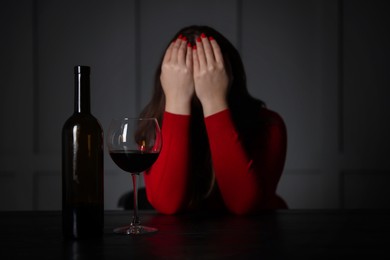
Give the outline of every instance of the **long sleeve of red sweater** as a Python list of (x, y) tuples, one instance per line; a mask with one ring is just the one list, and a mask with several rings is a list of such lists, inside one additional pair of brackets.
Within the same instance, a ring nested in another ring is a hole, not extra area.
[(162, 127), (162, 149), (157, 160), (151, 168), (145, 173), (144, 177), (147, 195), (149, 201), (157, 211), (167, 214), (172, 214), (182, 210), (185, 205), (186, 193), (188, 182), (189, 152), (189, 134), (190, 116), (173, 114), (165, 111), (163, 118)]
[[(286, 145), (286, 134), (283, 121), (277, 114), (267, 110), (274, 119), (267, 127), (266, 131), (260, 136), (253, 136), (256, 149), (252, 151), (245, 151), (231, 118), (230, 111), (228, 109), (205, 118), (205, 122), (210, 145), (213, 166), (218, 187), (226, 207), (235, 214), (245, 214), (260, 208), (273, 208), (278, 207), (275, 197), (275, 191), (284, 165)], [(165, 112), (162, 126), (163, 140), (163, 148), (157, 161), (145, 175), (146, 188), (149, 201), (159, 212), (170, 214), (180, 211), (186, 205), (186, 191), (188, 183), (189, 151), (189, 130), (190, 116), (175, 115)]]
[(250, 151), (246, 151), (241, 143), (241, 139), (234, 126), (229, 110), (225, 110), (216, 114), (209, 116), (205, 120), (210, 146), (212, 156), (212, 160), (218, 186), (225, 204), (230, 211), (237, 214), (244, 214), (252, 212), (260, 208), (278, 208), (279, 199), (275, 198), (275, 191), (284, 166), (286, 147), (286, 130), (282, 119), (275, 113), (264, 108), (261, 116), (268, 118), (269, 122), (265, 126), (265, 131), (255, 136), (251, 137), (255, 149)]

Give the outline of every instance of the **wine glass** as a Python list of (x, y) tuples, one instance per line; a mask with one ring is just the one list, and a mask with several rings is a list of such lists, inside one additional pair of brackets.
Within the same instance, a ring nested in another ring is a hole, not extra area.
[(110, 155), (115, 164), (125, 171), (131, 173), (133, 185), (134, 202), (133, 217), (130, 225), (119, 227), (114, 229), (114, 233), (129, 234), (142, 234), (156, 232), (156, 228), (141, 225), (138, 213), (138, 201), (137, 194), (138, 188), (137, 186), (139, 174), (151, 167), (158, 157), (161, 149), (162, 143), (161, 131), (158, 122), (156, 118), (123, 118), (121, 119), (113, 119), (110, 124), (107, 134), (106, 141)]

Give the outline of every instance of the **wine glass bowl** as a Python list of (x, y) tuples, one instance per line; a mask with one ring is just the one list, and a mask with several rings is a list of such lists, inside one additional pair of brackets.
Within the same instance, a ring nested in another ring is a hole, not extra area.
[(134, 214), (130, 225), (125, 226), (113, 229), (115, 233), (130, 234), (140, 234), (156, 232), (156, 228), (144, 226), (140, 224), (138, 213), (138, 209), (137, 186), (139, 174), (151, 167), (158, 157), (162, 146), (162, 140), (160, 127), (156, 118), (124, 118), (120, 119), (113, 119), (110, 124), (107, 134), (106, 142), (110, 156), (117, 166), (126, 172), (131, 173), (133, 185), (134, 203)]

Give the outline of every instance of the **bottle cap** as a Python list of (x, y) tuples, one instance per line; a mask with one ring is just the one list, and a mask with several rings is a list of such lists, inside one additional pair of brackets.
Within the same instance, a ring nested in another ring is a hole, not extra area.
[(75, 66), (74, 69), (74, 74), (90, 74), (90, 68), (89, 66), (85, 66), (77, 65), (79, 66)]

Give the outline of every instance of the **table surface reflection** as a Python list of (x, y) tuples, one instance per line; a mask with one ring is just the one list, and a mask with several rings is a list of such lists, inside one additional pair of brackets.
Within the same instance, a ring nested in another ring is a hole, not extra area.
[(390, 240), (390, 210), (349, 210), (281, 210), (283, 211), (264, 212), (251, 216), (238, 216), (202, 213), (171, 216), (161, 215), (151, 211), (140, 211), (142, 223), (159, 228), (157, 233), (141, 236), (129, 236), (112, 233), (113, 228), (129, 223), (132, 211), (106, 211), (104, 235), (102, 239), (67, 242), (63, 240), (61, 232), (61, 212), (33, 211), (0, 212), (0, 237), (1, 241), (0, 259), (138, 259), (260, 259), (285, 259), (292, 256), (302, 259), (318, 259), (342, 256), (367, 256), (371, 259), (389, 259), (390, 254), (388, 248)]

